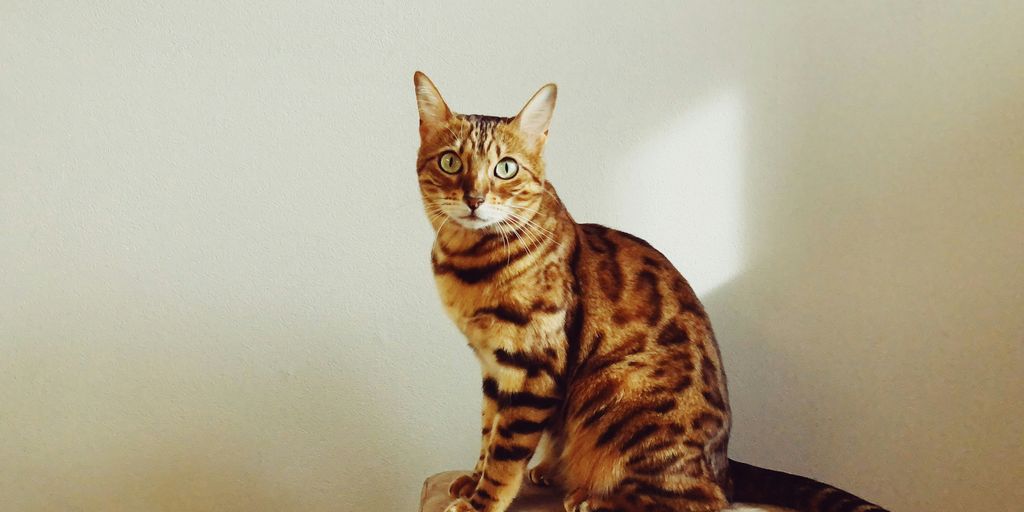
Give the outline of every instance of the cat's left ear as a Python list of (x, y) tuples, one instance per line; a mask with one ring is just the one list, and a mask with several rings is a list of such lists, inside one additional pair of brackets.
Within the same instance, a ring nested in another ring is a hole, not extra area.
[(452, 113), (434, 84), (423, 72), (416, 71), (414, 75), (414, 82), (420, 121), (420, 131), (423, 136), (436, 127), (443, 125), (451, 119)]
[(536, 92), (514, 119), (514, 122), (521, 132), (528, 136), (537, 146), (542, 146), (546, 140), (547, 134), (553, 114), (557, 93), (557, 88), (555, 84), (549, 83)]

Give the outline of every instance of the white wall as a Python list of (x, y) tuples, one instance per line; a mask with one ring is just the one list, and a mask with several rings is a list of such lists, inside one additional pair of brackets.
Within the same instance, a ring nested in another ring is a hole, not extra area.
[(4, 510), (163, 511), (413, 511), (423, 476), (474, 461), (479, 378), (474, 361), (436, 301), (427, 256), (432, 234), (420, 208), (413, 166), (417, 137), (411, 72), (421, 68), (434, 78), (456, 111), (512, 114), (540, 84), (556, 80), (562, 89), (549, 147), (550, 175), (577, 218), (604, 222), (647, 237), (675, 261), (705, 297), (726, 355), (736, 419), (734, 457), (818, 476), (903, 511), (1003, 510), (1023, 501), (1024, 342), (1024, 6), (1000, 2), (873, 2), (568, 4), (481, 8), (474, 3), (319, 3), (97, 2), (87, 5), (5, 0), (0, 5), (0, 498)]

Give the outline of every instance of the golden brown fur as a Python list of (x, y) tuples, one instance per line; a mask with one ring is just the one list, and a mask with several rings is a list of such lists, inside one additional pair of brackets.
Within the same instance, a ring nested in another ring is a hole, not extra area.
[[(661, 253), (637, 237), (597, 225), (575, 223), (546, 179), (542, 152), (555, 100), (554, 85), (544, 86), (515, 118), (452, 114), (426, 75), (415, 74), (420, 116), (421, 145), (417, 161), (417, 172), (425, 208), (438, 235), (431, 256), (439, 294), (448, 313), (480, 360), (484, 394), (481, 454), (473, 473), (451, 483), (453, 502), (448, 511), (505, 511), (526, 475), (537, 484), (557, 484), (566, 490), (566, 510), (714, 511), (728, 507), (732, 489), (727, 452), (730, 418), (726, 381), (716, 340), (704, 309), (683, 277)], [(528, 474), (525, 466), (545, 433), (549, 440), (544, 460)], [(824, 495), (807, 496), (808, 510), (819, 510)], [(504, 177), (511, 160), (518, 173)], [(870, 504), (845, 501), (866, 510)]]

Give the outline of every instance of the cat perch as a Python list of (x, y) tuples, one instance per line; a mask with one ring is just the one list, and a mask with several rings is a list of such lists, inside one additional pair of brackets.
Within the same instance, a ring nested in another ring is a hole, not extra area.
[[(547, 488), (529, 484), (524, 484), (521, 489), (519, 495), (506, 512), (564, 512), (561, 490), (551, 488)], [(456, 477), (467, 472), (455, 471), (450, 471), (434, 475), (426, 479), (423, 486), (420, 505), (420, 512), (443, 512), (452, 499), (447, 492), (450, 484)], [(732, 512), (740, 512), (744, 511), (785, 512), (789, 510), (775, 507), (743, 505), (737, 504), (727, 509)]]
[[(517, 498), (509, 508), (507, 512), (564, 512), (561, 493), (554, 489), (524, 483)], [(445, 507), (452, 501), (448, 494), (449, 484), (458, 476), (466, 472), (450, 471), (431, 476), (424, 483), (421, 499), (420, 512), (444, 512)]]

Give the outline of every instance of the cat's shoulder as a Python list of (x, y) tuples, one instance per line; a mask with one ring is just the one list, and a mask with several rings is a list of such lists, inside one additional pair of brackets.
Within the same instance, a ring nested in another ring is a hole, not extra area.
[(578, 225), (584, 243), (592, 250), (600, 253), (613, 252), (617, 253), (624, 252), (647, 254), (655, 254), (664, 259), (663, 254), (641, 237), (596, 223), (587, 223)]
[(585, 266), (599, 273), (609, 272), (615, 275), (630, 275), (638, 273), (653, 274), (657, 277), (667, 279), (671, 282), (680, 282), (679, 287), (686, 287), (685, 280), (680, 272), (666, 256), (647, 241), (635, 235), (598, 224), (579, 224), (580, 242), (584, 248), (582, 260), (586, 261)]

